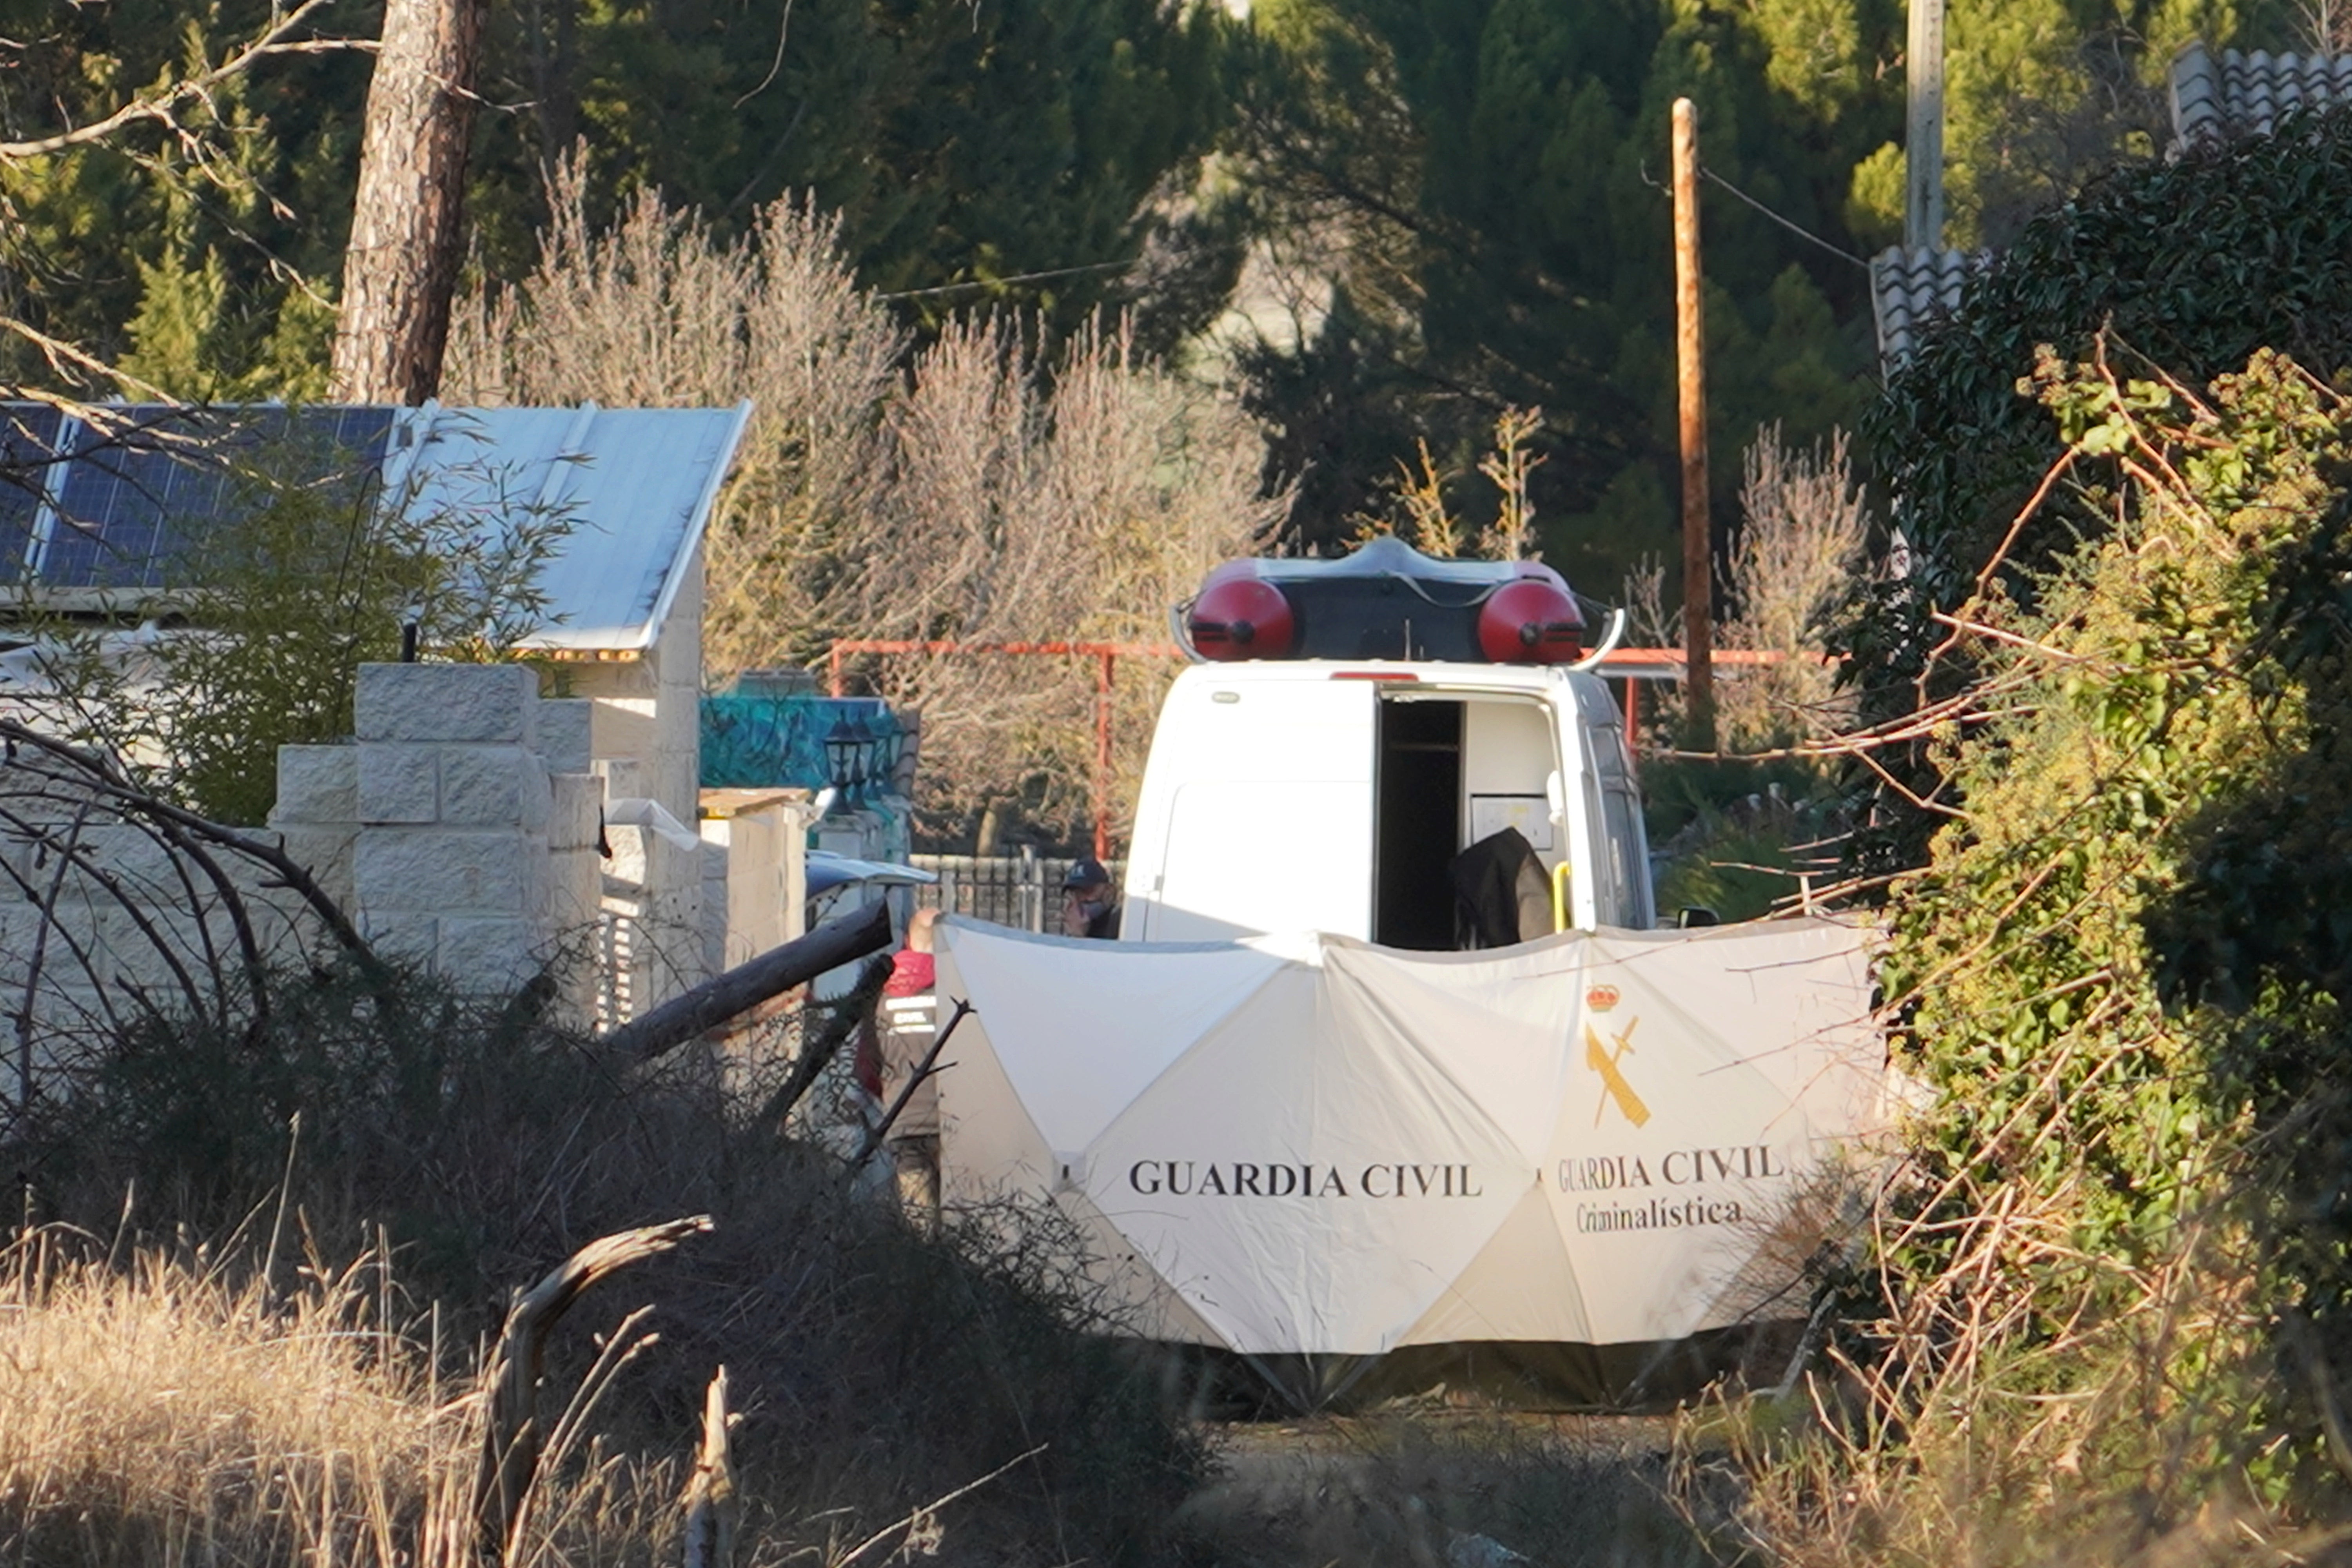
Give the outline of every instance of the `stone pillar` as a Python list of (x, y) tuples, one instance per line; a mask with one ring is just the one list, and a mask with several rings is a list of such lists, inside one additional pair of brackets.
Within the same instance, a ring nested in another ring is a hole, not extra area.
[(283, 748), (275, 824), (382, 952), (424, 963), (462, 990), (490, 994), (511, 990), (550, 965), (579, 967), (588, 958), (601, 882), (596, 847), (602, 782), (589, 774), (587, 704), (541, 700), (536, 672), (522, 665), (367, 664), (359, 670), (354, 746)]

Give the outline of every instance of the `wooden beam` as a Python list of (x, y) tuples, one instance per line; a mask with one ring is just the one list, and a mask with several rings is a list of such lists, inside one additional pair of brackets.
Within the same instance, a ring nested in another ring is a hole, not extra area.
[(616, 1053), (643, 1059), (655, 1058), (827, 971), (887, 948), (894, 938), (887, 903), (878, 900), (688, 990), (613, 1032), (607, 1042)]

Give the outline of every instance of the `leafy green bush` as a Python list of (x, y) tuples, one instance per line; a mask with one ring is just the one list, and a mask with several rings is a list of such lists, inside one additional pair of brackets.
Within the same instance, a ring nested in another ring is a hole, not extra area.
[(2352, 1231), (2340, 1173), (2352, 1140), (2352, 1062), (2340, 1021), (2347, 977), (2343, 844), (2352, 841), (2344, 720), (2351, 712), (2352, 404), (2268, 353), (2201, 395), (2158, 374), (2132, 378), (2044, 354), (2034, 383), (2070, 449), (2113, 461), (2127, 489), (2021, 604), (1996, 586), (1967, 606), (1969, 700), (1939, 739), (1939, 760), (1966, 802), (1935, 838), (1931, 864), (1895, 890), (1883, 980), (1902, 1021), (1896, 1059), (1934, 1093), (1913, 1124), (1844, 1350), (1852, 1404), (1829, 1437), (1759, 1450), (1758, 1507), (1804, 1561), (2019, 1562), (2165, 1548), (2186, 1561), (2226, 1556), (2232, 1511), (2262, 1533), (2339, 1508), (2342, 1416), (2332, 1393), (2352, 1364)]

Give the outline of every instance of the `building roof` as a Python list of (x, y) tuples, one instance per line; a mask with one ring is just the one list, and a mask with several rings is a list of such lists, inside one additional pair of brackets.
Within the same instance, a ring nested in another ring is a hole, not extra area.
[(1990, 260), (1988, 253), (1922, 247), (1908, 250), (1893, 246), (1872, 258), (1870, 265), (1874, 316), (1884, 370), (1893, 372), (1907, 361), (1930, 319), (1957, 310), (1965, 279)]
[(524, 646), (553, 651), (639, 653), (651, 646), (682, 584), (746, 426), (751, 409), (461, 408), (317, 405), (312, 407), (115, 405), (77, 411), (20, 402), (0, 405), (0, 580), (29, 584), (57, 600), (85, 599), (130, 610), (182, 583), (206, 526), (240, 504), (239, 458), (275, 445), (295, 450), (323, 484), (350, 485), (355, 500), (401, 508), (408, 517), (478, 518), (485, 539), (526, 513), (561, 519), (571, 526), (537, 581), (548, 602), (548, 622)]
[(2185, 144), (2199, 135), (2270, 134), (2280, 117), (2300, 107), (2328, 108), (2352, 103), (2352, 55), (2340, 54), (2224, 50), (2217, 59), (2202, 40), (2189, 42), (2174, 58), (2170, 85), (2170, 104), (2176, 142)]

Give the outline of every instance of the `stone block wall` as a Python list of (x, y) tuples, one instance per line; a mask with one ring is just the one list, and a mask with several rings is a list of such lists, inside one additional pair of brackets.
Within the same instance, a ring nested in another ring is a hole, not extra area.
[(706, 790), (701, 823), (707, 963), (714, 973), (732, 967), (804, 933), (807, 892), (804, 841), (814, 814), (808, 791), (779, 790)]
[[(541, 699), (536, 672), (521, 665), (365, 665), (358, 675), (355, 736), (346, 743), (281, 748), (276, 804), (267, 830), (383, 953), (420, 961), (464, 992), (499, 996), (550, 969), (564, 982), (559, 1009), (580, 1023), (620, 1023), (714, 972), (800, 933), (806, 802), (771, 803), (701, 832), (695, 777), (698, 658), (627, 666), (659, 689), (666, 727), (638, 755), (612, 759), (600, 752), (600, 700)], [(226, 896), (196, 860), (28, 763), (0, 764), (0, 1118), (19, 1090), (13, 1016), (33, 994), (24, 1053), (51, 1064), (53, 1041), (86, 1040), (151, 1005), (175, 1013), (241, 973), (232, 894), (271, 964), (294, 963), (329, 940), (314, 914), (260, 866), (218, 855)], [(681, 797), (615, 796), (614, 782)]]
[(358, 678), (355, 737), (352, 744), (281, 749), (278, 804), (270, 821), (381, 952), (422, 962), (463, 990), (489, 994), (513, 989), (571, 952), (575, 967), (592, 948), (600, 901), (602, 782), (589, 772), (587, 703), (541, 699), (536, 672), (521, 665), (415, 664), (363, 665)]
[(89, 1042), (158, 1013), (174, 1016), (212, 1014), (224, 992), (233, 996), (245, 984), (247, 937), (262, 966), (290, 963), (312, 950), (324, 934), (307, 907), (264, 866), (215, 845), (193, 855), (131, 816), (76, 773), (28, 747), (0, 768), (0, 1131), (34, 1105), (58, 1101), (87, 1061)]
[(599, 1020), (611, 1026), (635, 1018), (710, 975), (705, 942), (702, 846), (698, 837), (655, 800), (612, 801), (607, 808), (605, 834), (611, 851), (604, 874), (604, 988), (598, 1000)]

